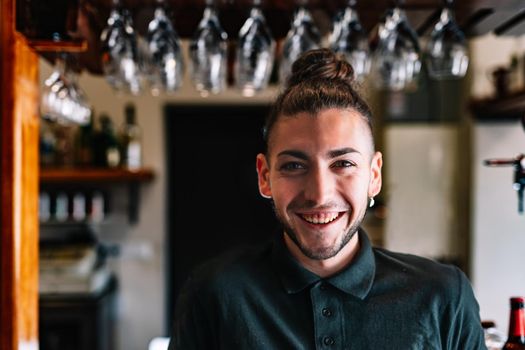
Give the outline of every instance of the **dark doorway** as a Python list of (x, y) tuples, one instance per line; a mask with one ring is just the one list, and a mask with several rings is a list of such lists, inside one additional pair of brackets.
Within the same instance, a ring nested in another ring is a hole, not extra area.
[(262, 151), (264, 145), (261, 132), (264, 120), (269, 110), (269, 106), (226, 106), (222, 105), (206, 106), (191, 105), (187, 106), (167, 105), (165, 109), (165, 121), (168, 187), (167, 206), (168, 229), (167, 236), (167, 327), (170, 334), (174, 304), (180, 289), (192, 268), (203, 261), (235, 246), (256, 244), (270, 239), (277, 226), (270, 203), (259, 195), (255, 165), (256, 154)]

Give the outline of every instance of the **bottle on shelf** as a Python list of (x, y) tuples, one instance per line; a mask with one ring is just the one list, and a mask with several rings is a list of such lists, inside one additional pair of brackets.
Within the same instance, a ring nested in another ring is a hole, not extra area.
[(103, 221), (105, 213), (105, 202), (103, 194), (99, 191), (95, 191), (92, 195), (91, 202), (91, 210), (90, 217), (91, 221), (95, 223), (99, 223)]
[(142, 166), (142, 153), (141, 134), (141, 130), (136, 121), (135, 106), (131, 103), (125, 106), (125, 121), (120, 133), (121, 157), (121, 163), (123, 167), (132, 170), (136, 170)]
[(95, 133), (93, 143), (93, 162), (95, 166), (112, 168), (117, 167), (120, 163), (120, 153), (117, 139), (111, 118), (107, 114), (103, 114), (99, 117), (100, 125), (100, 130)]
[(55, 219), (59, 222), (64, 222), (68, 220), (69, 216), (69, 200), (68, 195), (64, 192), (62, 191), (57, 194), (55, 201)]
[(56, 159), (56, 147), (57, 139), (52, 127), (48, 121), (42, 120), (40, 130), (40, 142), (39, 146), (40, 158), (40, 165), (43, 167), (51, 167), (55, 165)]
[(525, 350), (525, 307), (524, 309), (525, 302), (525, 298), (521, 297), (511, 297), (510, 300), (510, 318), (508, 336), (507, 341), (501, 350)]
[(73, 220), (78, 221), (83, 221), (86, 217), (86, 200), (85, 196), (82, 192), (78, 192), (74, 194), (72, 202), (73, 206), (72, 212), (72, 216)]
[(75, 164), (78, 166), (89, 166), (93, 164), (93, 117), (88, 124), (79, 126), (76, 136), (75, 141)]
[(74, 133), (75, 129), (73, 126), (67, 125), (56, 124), (53, 129), (56, 140), (55, 147), (55, 166), (62, 167), (70, 167), (74, 165), (74, 151), (73, 147), (74, 141)]
[(51, 214), (51, 199), (49, 193), (43, 191), (39, 193), (39, 221), (42, 222), (46, 222), (50, 220)]

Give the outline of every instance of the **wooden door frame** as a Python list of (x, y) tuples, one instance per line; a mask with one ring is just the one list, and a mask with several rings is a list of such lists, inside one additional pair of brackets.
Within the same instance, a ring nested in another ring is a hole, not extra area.
[(39, 129), (38, 102), (39, 89), (38, 80), (38, 56), (28, 45), (24, 37), (15, 31), (15, 0), (0, 0), (0, 7), (0, 120), (0, 159), (1, 163), (0, 176), (0, 336), (0, 350), (29, 350), (38, 349), (38, 183), (39, 173), (38, 150)]

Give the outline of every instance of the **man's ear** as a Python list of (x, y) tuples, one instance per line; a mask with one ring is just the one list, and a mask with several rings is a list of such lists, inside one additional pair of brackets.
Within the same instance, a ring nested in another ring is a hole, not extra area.
[(271, 198), (272, 196), (270, 183), (269, 176), (269, 165), (266, 158), (264, 154), (261, 153), (257, 155), (256, 162), (256, 167), (258, 175), (258, 185), (260, 194), (265, 198)]
[(371, 174), (369, 186), (368, 191), (368, 197), (371, 198), (375, 197), (379, 193), (381, 189), (382, 183), (382, 178), (381, 171), (383, 163), (382, 160), (382, 154), (379, 152), (375, 152), (371, 162)]

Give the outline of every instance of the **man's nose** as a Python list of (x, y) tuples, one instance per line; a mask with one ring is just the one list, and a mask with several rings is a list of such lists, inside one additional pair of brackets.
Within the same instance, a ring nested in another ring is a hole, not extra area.
[(305, 199), (315, 205), (322, 205), (330, 201), (335, 186), (333, 178), (329, 171), (324, 170), (322, 169), (316, 168), (312, 169), (308, 175), (304, 191)]

